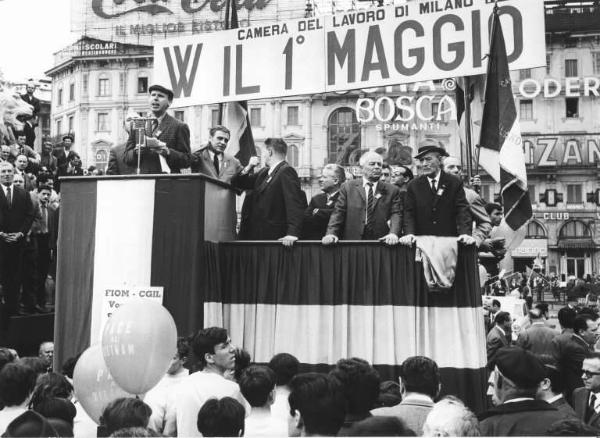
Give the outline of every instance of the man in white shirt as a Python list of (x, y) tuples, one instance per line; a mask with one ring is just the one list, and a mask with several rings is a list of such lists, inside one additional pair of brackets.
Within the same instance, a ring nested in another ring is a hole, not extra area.
[(248, 404), (241, 394), (238, 384), (225, 378), (224, 373), (235, 368), (235, 349), (232, 344), (226, 329), (215, 327), (199, 330), (191, 342), (191, 347), (202, 368), (202, 370), (182, 379), (174, 390), (177, 398), (173, 401), (175, 408), (175, 417), (176, 425), (172, 425), (172, 418), (167, 416), (164, 434), (170, 435), (177, 431), (177, 436), (193, 437), (201, 435), (197, 428), (197, 419), (199, 411), (206, 401), (212, 398), (220, 399), (224, 397), (231, 397), (237, 400), (249, 410)]
[(245, 369), (239, 382), (242, 394), (251, 406), (251, 410), (249, 415), (245, 421), (245, 429), (244, 436), (249, 437), (279, 437), (287, 435), (287, 422), (279, 417), (272, 414), (271, 407), (274, 401), (276, 376), (274, 372), (269, 368), (265, 366), (252, 365)]
[(13, 420), (26, 411), (29, 402), (35, 386), (37, 376), (34, 370), (27, 366), (17, 363), (9, 363), (4, 366), (0, 372), (0, 393), (5, 406), (0, 412), (0, 435), (5, 432), (7, 427)]
[(150, 418), (148, 427), (159, 433), (163, 433), (165, 427), (170, 400), (175, 400), (177, 395), (171, 394), (180, 382), (189, 376), (189, 371), (184, 366), (188, 360), (189, 352), (189, 346), (186, 338), (180, 337), (177, 342), (177, 352), (171, 362), (166, 374), (156, 386), (146, 393), (143, 401), (150, 406), (152, 410), (152, 414)]

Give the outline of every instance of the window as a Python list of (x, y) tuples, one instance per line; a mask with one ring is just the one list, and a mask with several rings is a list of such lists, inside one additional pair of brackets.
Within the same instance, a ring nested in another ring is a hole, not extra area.
[(211, 127), (213, 127), (219, 125), (219, 109), (213, 109), (211, 112)]
[(59, 88), (57, 94), (57, 104), (58, 106), (62, 105), (63, 91), (63, 89), (61, 88)]
[(287, 109), (287, 125), (299, 125), (299, 107), (297, 106), (289, 106)]
[(262, 126), (261, 113), (261, 108), (251, 108), (250, 111), (250, 122), (252, 127), (260, 127)]
[(361, 154), (361, 144), (360, 125), (356, 117), (355, 111), (352, 108), (345, 107), (335, 110), (330, 116), (328, 122), (328, 162), (344, 165), (357, 165)]
[(580, 184), (567, 184), (567, 203), (570, 204), (579, 204), (583, 202), (582, 195), (582, 185)]
[(531, 69), (523, 69), (519, 70), (519, 77), (520, 81), (531, 78)]
[(578, 75), (577, 60), (575, 59), (566, 59), (565, 62), (565, 76), (568, 77), (577, 77)]
[(296, 167), (296, 169), (299, 165), (299, 154), (298, 147), (295, 145), (291, 145), (288, 147), (287, 160), (292, 167)]
[(107, 78), (100, 78), (98, 81), (98, 96), (108, 96), (110, 95), (109, 84), (109, 79)]
[(581, 221), (574, 220), (576, 221), (570, 221), (563, 225), (559, 232), (559, 238), (570, 237), (591, 237), (590, 229), (586, 224)]
[(68, 132), (71, 133), (74, 131), (74, 116), (69, 116), (68, 119)]
[(578, 110), (578, 103), (579, 99), (577, 98), (566, 98), (565, 100), (566, 116), (568, 118), (577, 118), (579, 117)]
[(109, 114), (107, 113), (98, 113), (97, 116), (97, 131), (100, 132), (105, 131), (103, 132), (109, 131)]
[(137, 91), (139, 94), (143, 94), (148, 92), (148, 78), (146, 77), (138, 77), (138, 82)]
[(75, 84), (73, 83), (72, 82), (69, 86), (69, 101), (74, 101), (75, 97)]
[(533, 120), (533, 101), (529, 99), (525, 100), (520, 100), (520, 119), (523, 120)]
[(174, 112), (174, 117), (181, 122), (182, 122), (186, 121), (184, 120), (185, 112), (182, 110), (177, 110), (175, 111)]
[(548, 74), (548, 76), (551, 72), (551, 54), (547, 54), (546, 57), (546, 74)]
[(533, 221), (528, 224), (526, 238), (540, 239), (546, 237), (546, 234), (543, 227), (537, 222)]
[(535, 196), (536, 192), (535, 190), (536, 186), (534, 185), (528, 185), (528, 189), (529, 197), (531, 203), (534, 204), (536, 203), (536, 199)]
[(121, 72), (119, 74), (119, 92), (122, 96), (123, 95), (125, 94), (126, 86), (126, 77), (125, 73)]
[(593, 70), (594, 74), (600, 74), (600, 52), (592, 52), (592, 54)]
[(56, 120), (56, 133), (58, 134), (62, 134), (62, 121), (60, 120)]

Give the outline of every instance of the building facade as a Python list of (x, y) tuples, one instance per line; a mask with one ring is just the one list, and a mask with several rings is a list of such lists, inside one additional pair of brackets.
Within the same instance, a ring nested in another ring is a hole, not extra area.
[[(547, 67), (512, 72), (513, 89), (520, 121), (534, 215), (524, 243), (512, 253), (514, 270), (522, 271), (538, 256), (542, 258), (547, 273), (554, 273), (564, 279), (570, 276), (582, 277), (600, 272), (600, 196), (599, 191), (600, 159), (600, 11), (597, 2), (546, 1)], [(318, 192), (317, 180), (321, 167), (327, 162), (338, 162), (358, 174), (357, 163), (362, 152), (371, 149), (380, 151), (391, 164), (415, 165), (412, 158), (419, 142), (425, 138), (434, 138), (446, 146), (452, 155), (462, 156), (457, 121), (456, 83), (451, 79), (437, 82), (248, 102), (251, 125), (259, 154), (265, 139), (272, 136), (283, 137), (289, 145), (289, 162), (297, 168), (308, 197)], [(47, 73), (53, 78), (51, 134), (75, 133), (75, 147), (81, 154), (84, 164), (105, 168), (109, 148), (126, 140), (122, 122), (128, 112), (147, 113), (147, 87), (152, 84), (152, 47), (113, 42), (85, 37), (56, 55), (55, 66)], [(208, 139), (208, 129), (219, 121), (219, 105), (173, 108), (170, 113), (190, 126), (192, 150), (199, 148)], [(488, 201), (496, 200), (500, 186), (484, 175), (481, 194)]]

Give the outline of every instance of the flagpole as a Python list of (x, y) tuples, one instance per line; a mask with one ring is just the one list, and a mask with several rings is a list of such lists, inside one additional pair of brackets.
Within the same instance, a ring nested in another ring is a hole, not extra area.
[(465, 155), (467, 163), (467, 177), (470, 182), (472, 175), (472, 151), (471, 120), (470, 97), (471, 94), (470, 89), (470, 80), (468, 76), (465, 76), (464, 79), (464, 103), (465, 111), (464, 109), (465, 127), (465, 138), (466, 148)]
[[(230, 27), (230, 11), (231, 1), (236, 1), (234, 0), (227, 0), (226, 3), (225, 25), (225, 30), (228, 30)], [(218, 124), (221, 125), (223, 124), (223, 120), (224, 104), (221, 102), (218, 107)]]

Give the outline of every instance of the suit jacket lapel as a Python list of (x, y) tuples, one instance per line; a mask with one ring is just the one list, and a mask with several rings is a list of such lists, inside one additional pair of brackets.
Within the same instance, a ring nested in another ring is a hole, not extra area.
[(374, 207), (376, 206), (380, 198), (385, 194), (385, 190), (382, 182), (379, 182), (377, 185), (376, 191), (374, 197)]
[(287, 162), (283, 161), (277, 165), (273, 170), (269, 176), (268, 171), (266, 173), (265, 179), (263, 180), (261, 184), (258, 188), (259, 193), (265, 190), (271, 180), (274, 179), (279, 171), (286, 163)]
[(154, 132), (155, 137), (160, 139), (164, 133), (168, 128), (170, 125), (170, 119), (169, 121), (170, 116), (166, 113), (165, 115), (161, 122), (158, 126)]
[(210, 156), (209, 149), (207, 146), (202, 152), (202, 158), (205, 162), (206, 166), (205, 167), (209, 169), (211, 177), (218, 178), (219, 175), (216, 172), (213, 161)]
[(436, 192), (434, 195), (433, 202), (433, 207), (435, 207), (439, 201), (440, 197), (441, 199), (441, 194), (445, 189), (447, 182), (447, 177), (446, 179), (445, 174), (443, 171), (440, 173), (440, 177), (437, 185)]
[(362, 200), (365, 207), (367, 203), (366, 198), (366, 194), (365, 189), (363, 186), (363, 179), (361, 178), (358, 180), (354, 180), (353, 182), (356, 186), (358, 192)]

